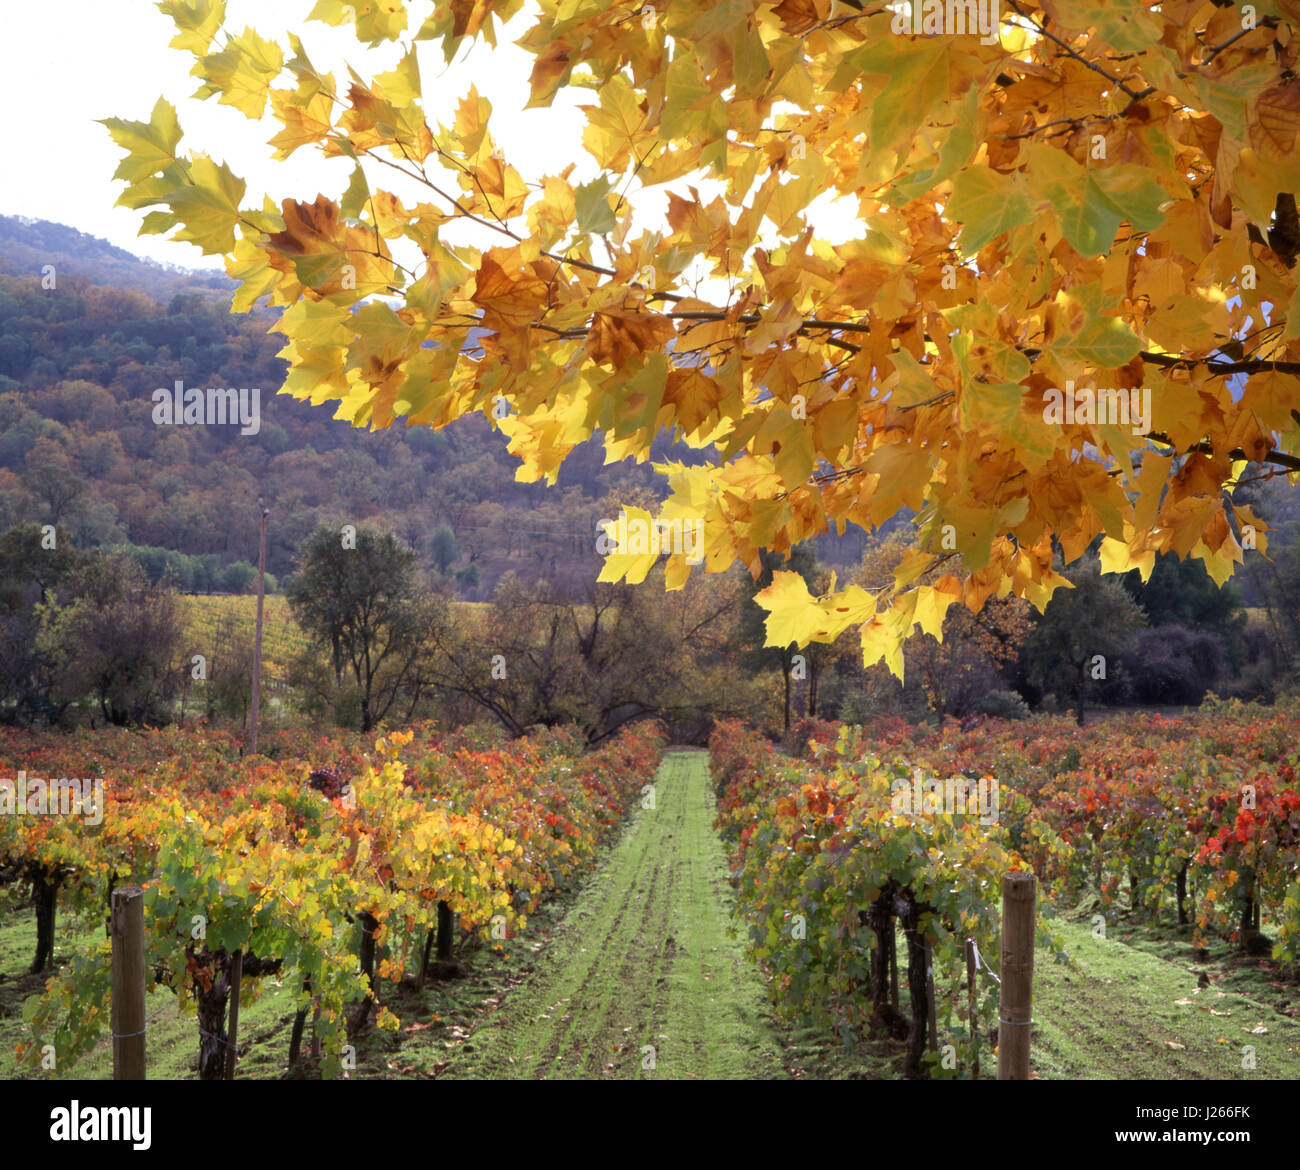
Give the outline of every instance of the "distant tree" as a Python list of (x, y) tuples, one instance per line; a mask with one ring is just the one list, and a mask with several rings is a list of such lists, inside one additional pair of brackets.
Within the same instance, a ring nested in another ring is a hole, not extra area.
[(438, 572), (446, 574), (449, 569), (460, 557), (459, 546), (454, 532), (447, 524), (441, 524), (435, 532), (431, 541), (431, 553), (434, 565)]
[(1133, 698), (1141, 703), (1198, 705), (1208, 690), (1216, 689), (1223, 668), (1224, 648), (1219, 636), (1207, 629), (1190, 629), (1176, 624), (1166, 624), (1137, 631), (1131, 646), (1123, 656), (1126, 673), (1130, 678)]
[[(1030, 604), (1017, 597), (990, 598), (976, 615), (960, 601), (949, 604), (941, 625), (942, 640), (919, 630), (908, 643), (906, 686), (900, 685), (882, 662), (867, 668), (862, 683), (865, 693), (851, 705), (854, 716), (866, 716), (873, 708), (917, 718), (928, 712), (940, 718), (949, 715), (960, 717), (976, 711), (989, 694), (1007, 687), (1003, 676), (1017, 661), (1020, 645), (1031, 627)], [(908, 540), (902, 531), (868, 541), (852, 581), (869, 592), (876, 592), (892, 577), (908, 554)], [(945, 575), (942, 569), (930, 569), (919, 576), (918, 583), (934, 587)]]
[(65, 518), (74, 502), (82, 495), (88, 485), (76, 471), (64, 447), (52, 439), (40, 438), (27, 453), (23, 481), (26, 487), (44, 503), (48, 520), (56, 525)]
[(1092, 555), (1062, 571), (1074, 587), (1056, 591), (1024, 643), (1021, 658), (1030, 682), (1041, 690), (1067, 694), (1074, 704), (1078, 724), (1083, 725), (1088, 683), (1113, 666), (1128, 647), (1135, 632), (1145, 623), (1142, 610), (1114, 576), (1102, 577), (1098, 559)]
[(1120, 578), (1125, 589), (1142, 608), (1151, 627), (1179, 626), (1213, 632), (1222, 638), (1230, 656), (1246, 627), (1247, 616), (1242, 607), (1242, 592), (1239, 583), (1228, 581), (1221, 589), (1205, 572), (1202, 565), (1191, 558), (1180, 560), (1171, 554), (1156, 558), (1149, 580), (1143, 584), (1139, 573), (1132, 571)]
[(1257, 551), (1245, 551), (1245, 585), (1251, 596), (1251, 604), (1261, 607), (1268, 637), (1263, 646), (1270, 675), (1281, 677), (1294, 676), (1300, 664), (1300, 496), (1282, 480), (1275, 483), (1251, 485), (1245, 492), (1256, 512), (1269, 524), (1266, 556)]
[(455, 576), (461, 587), (469, 590), (478, 589), (481, 584), (481, 574), (477, 564), (471, 563), (456, 571)]
[(247, 561), (236, 561), (221, 570), (220, 579), (222, 591), (237, 594), (242, 594), (256, 581), (258, 571), (256, 567)]
[(521, 735), (533, 724), (577, 723), (590, 743), (599, 742), (634, 720), (657, 716), (678, 727), (693, 728), (716, 715), (753, 715), (752, 688), (724, 657), (733, 637), (736, 597), (730, 582), (717, 578), (694, 581), (668, 596), (623, 585), (590, 584), (584, 597), (564, 596), (546, 581), (530, 582), (508, 572), (497, 586), (491, 606), (481, 610), (463, 607), (447, 625), (434, 627), (436, 684), (442, 694), (463, 699), (492, 714), (512, 735)]
[(58, 655), (40, 641), (41, 631), (48, 605), (74, 573), (82, 558), (73, 548), (65, 530), (56, 528), (53, 548), (45, 547), (41, 526), (33, 523), (11, 528), (0, 535), (0, 718), (7, 722), (28, 723), (58, 719), (70, 702), (55, 697), (54, 690), (58, 675)]
[(285, 592), (297, 624), (326, 651), (338, 685), (348, 676), (358, 692), (360, 730), (368, 732), (387, 715), (400, 695), (418, 677), (434, 603), (420, 586), (414, 553), (393, 535), (362, 526), (356, 531), (355, 548), (345, 548), (337, 527), (321, 524), (300, 549), (300, 564)]
[(245, 723), (251, 703), (253, 655), (254, 651), (253, 640), (246, 627), (237, 626), (232, 618), (224, 616), (217, 621), (213, 639), (214, 651), (210, 659), (203, 695), (208, 713)]
[(183, 625), (178, 596), (164, 584), (150, 584), (142, 567), (122, 554), (91, 553), (71, 576), (66, 586), (70, 599), (49, 616), (42, 629), (39, 643), (58, 661), (60, 678), (55, 687), (56, 698), (72, 701), (88, 694), (107, 722), (119, 725), (159, 724), (172, 718), (172, 703), (179, 691)]

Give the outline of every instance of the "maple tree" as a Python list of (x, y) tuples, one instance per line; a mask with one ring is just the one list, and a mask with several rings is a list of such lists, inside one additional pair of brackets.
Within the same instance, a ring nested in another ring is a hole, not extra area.
[[(826, 641), (859, 626), (865, 658), (902, 673), (902, 642), (916, 625), (938, 637), (948, 608), (1014, 593), (1041, 608), (1065, 580), (1058, 571), (1099, 539), (1106, 570), (1150, 572), (1157, 553), (1197, 558), (1222, 583), (1248, 550), (1267, 552), (1266, 526), (1230, 494), (1242, 479), (1300, 469), (1297, 290), (1300, 82), (1294, 76), (1300, 1), (1267, 0), (1243, 9), (1206, 0), (1011, 0), (1000, 8), (996, 37), (944, 32), (945, 6), (927, 3), (917, 36), (882, 2), (728, 0), (712, 5), (545, 0), (519, 44), (534, 56), (530, 106), (549, 106), (564, 89), (585, 89), (583, 145), (599, 173), (523, 176), (496, 144), (489, 103), (471, 88), (447, 125), (428, 118), (417, 49), (439, 45), (448, 60), (522, 10), (522, 0), (460, 0), (444, 5), (388, 0), (318, 0), (311, 18), (352, 30), (360, 46), (401, 45), (395, 69), (340, 79), (312, 65), (300, 39), (224, 28), (224, 0), (160, 0), (178, 27), (173, 47), (194, 55), (200, 95), (280, 126), (269, 142), (277, 161), (313, 149), (351, 172), (345, 195), (247, 201), (245, 180), (204, 152), (185, 153), (175, 107), (160, 99), (149, 121), (105, 120), (126, 155), (124, 205), (149, 210), (142, 227), (225, 257), (240, 312), (264, 298), (282, 310), (287, 394), (336, 407), (354, 426), (445, 425), (472, 411), (491, 416), (509, 438), (523, 481), (552, 480), (573, 446), (600, 431), (611, 459), (645, 455), (662, 427), (711, 455), (701, 466), (662, 466), (670, 491), (661, 518), (704, 520), (706, 572), (741, 562), (757, 574), (764, 548), (780, 553), (835, 526), (874, 528), (904, 508), (916, 512), (914, 549), (876, 593), (854, 586), (813, 597), (798, 574), (780, 574), (763, 594), (770, 645)], [(1149, 430), (1088, 409), (1052, 410), (1077, 385), (1117, 402), (1149, 390)], [(817, 199), (827, 192), (855, 203), (861, 229), (843, 244), (824, 238)], [(641, 581), (659, 552), (621, 549), (607, 558), (602, 579)], [(636, 201), (659, 185), (667, 189), (667, 224), (633, 230)], [(680, 551), (668, 558), (666, 584), (679, 587), (692, 567)], [(483, 249), (457, 241), (466, 225), (493, 239)]]

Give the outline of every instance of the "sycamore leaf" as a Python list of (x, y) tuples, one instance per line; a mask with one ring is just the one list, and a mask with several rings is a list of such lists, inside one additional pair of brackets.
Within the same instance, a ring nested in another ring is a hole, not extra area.
[(388, 0), (318, 0), (306, 19), (319, 21), (337, 26), (350, 22), (354, 25), (358, 37), (363, 43), (374, 44), (383, 40), (396, 40), (406, 28), (407, 22), (406, 4)]
[(191, 186), (174, 191), (168, 200), (173, 214), (183, 227), (173, 238), (197, 243), (205, 254), (224, 254), (233, 250), (235, 243), (234, 229), (240, 218), (239, 204), (245, 192), (245, 182), (233, 174), (225, 163), (218, 165), (205, 155), (198, 155), (190, 165)]
[(601, 175), (591, 182), (578, 187), (573, 195), (578, 229), (582, 232), (600, 234), (612, 231), (617, 227), (617, 219), (609, 197), (612, 187), (611, 181), (607, 175)]
[(1053, 351), (1063, 356), (1075, 357), (1099, 367), (1116, 370), (1128, 362), (1142, 349), (1142, 341), (1128, 325), (1116, 318), (1102, 318), (1089, 322), (1080, 333), (1053, 344)]
[[(644, 510), (636, 507), (624, 508), (625, 522), (611, 522), (605, 526), (604, 532), (613, 549), (606, 553), (598, 581), (611, 583), (625, 580), (630, 584), (640, 584), (663, 552), (663, 533), (654, 517)], [(626, 542), (620, 539), (626, 534)]]
[(594, 314), (588, 337), (588, 350), (594, 362), (611, 365), (616, 369), (622, 369), (636, 356), (659, 348), (675, 335), (675, 329), (669, 320), (656, 313), (610, 309)]
[(292, 272), (302, 288), (317, 297), (352, 293), (352, 299), (385, 286), (391, 278), (391, 264), (377, 252), (379, 245), (372, 233), (343, 225), (336, 205), (321, 194), (312, 205), (286, 199), (281, 207), (285, 227), (267, 238), (271, 248), (270, 263), (282, 272)]
[(259, 119), (265, 110), (269, 89), (283, 67), (283, 54), (278, 45), (263, 38), (251, 28), (246, 28), (240, 35), (228, 38), (225, 47), (219, 52), (203, 56), (194, 67), (193, 74), (202, 78), (204, 82), (194, 96), (201, 98), (217, 95), (220, 103), (234, 106), (250, 118)]
[(206, 53), (225, 16), (225, 0), (156, 0), (159, 9), (171, 17), (178, 30), (169, 47), (191, 52), (197, 55)]
[(1030, 203), (1024, 182), (1019, 175), (1002, 175), (986, 169), (972, 169), (961, 172), (954, 182), (946, 210), (947, 215), (961, 225), (960, 240), (963, 251), (972, 256), (998, 236), (1025, 222), (1030, 213)]
[(128, 153), (119, 164), (113, 177), (136, 183), (170, 167), (177, 161), (177, 150), (182, 134), (174, 106), (159, 97), (148, 123), (109, 118), (100, 120), (109, 130), (114, 141)]
[[(875, 530), (906, 510), (914, 543), (884, 607), (850, 590), (810, 599), (783, 577), (773, 582), (773, 637), (825, 640), (858, 625), (865, 658), (902, 673), (902, 644), (917, 628), (938, 638), (955, 597), (974, 615), (992, 598), (1013, 595), (1040, 607), (1066, 583), (1053, 554), (1072, 562), (1097, 542), (1110, 572), (1149, 572), (1155, 555), (1195, 556), (1221, 582), (1266, 533), (1224, 500), (1300, 447), (1300, 401), (1293, 376), (1276, 369), (1300, 329), (1300, 247), (1288, 192), (1300, 189), (1300, 86), (1285, 69), (1286, 20), (1244, 30), (1224, 6), (1044, 0), (1049, 37), (1004, 19), (990, 36), (943, 28), (938, 4), (911, 30), (900, 6), (861, 6), (845, 20), (830, 0), (725, 1), (614, 13), (596, 0), (565, 0), (524, 12), (517, 0), (463, 0), (427, 6), (420, 27), (361, 72), (366, 47), (404, 37), (409, 6), (396, 0), (316, 0), (310, 11), (356, 48), (343, 83), (312, 66), (298, 38), (224, 31), (221, 0), (160, 0), (205, 94), (259, 118), (271, 101), (268, 185), (284, 200), (240, 209), (244, 184), (207, 154), (182, 157), (175, 109), (160, 100), (148, 122), (105, 120), (122, 153), (120, 205), (144, 212), (143, 232), (173, 232), (224, 258), (240, 310), (269, 299), (286, 340), (286, 394), (334, 407), (350, 423), (445, 426), (467, 414), (491, 412), (524, 481), (555, 481), (569, 455), (599, 433), (608, 460), (646, 460), (664, 427), (686, 434), (699, 466), (665, 468), (679, 517), (704, 517), (707, 572), (720, 574), (833, 531)], [(497, 23), (520, 14), (532, 106), (580, 107), (581, 128), (555, 121), (553, 154), (571, 164), (559, 175), (524, 174), (498, 150), (494, 111), (472, 85), (434, 130), (426, 120), (416, 42), (435, 42), (448, 62), (474, 38), (492, 69)], [(1151, 393), (1148, 438), (1121, 417), (1053, 416), (1047, 394), (1071, 386)], [(336, 161), (340, 202), (293, 185), (303, 154)], [(644, 579), (655, 554), (619, 548), (602, 579)], [(678, 587), (695, 566), (670, 552), (664, 581)], [(400, 192), (372, 185), (391, 168), (407, 172)], [(859, 222), (827, 231), (825, 203)], [(1260, 9), (1295, 21), (1300, 4)], [(700, 195), (699, 176), (713, 171), (719, 189)], [(952, 580), (926, 576), (941, 556)]]
[(1040, 142), (1035, 142), (1026, 147), (1027, 165), (1034, 176), (1034, 194), (1051, 207), (1066, 239), (1081, 255), (1091, 256), (1110, 249), (1123, 216), (1107, 196), (1092, 170), (1084, 168), (1059, 149)]
[(1101, 572), (1106, 573), (1125, 573), (1137, 568), (1144, 583), (1149, 579), (1154, 566), (1155, 552), (1149, 549), (1135, 557), (1133, 551), (1128, 543), (1105, 536), (1102, 541), (1100, 552)]

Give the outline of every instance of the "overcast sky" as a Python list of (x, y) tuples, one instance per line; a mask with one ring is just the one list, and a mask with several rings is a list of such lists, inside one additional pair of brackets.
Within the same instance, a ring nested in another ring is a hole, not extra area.
[[(288, 196), (311, 199), (319, 192), (339, 198), (352, 171), (349, 160), (324, 160), (305, 147), (284, 163), (273, 162), (266, 141), (279, 127), (269, 115), (260, 126), (230, 107), (191, 99), (199, 81), (191, 76), (192, 54), (167, 48), (175, 28), (149, 0), (0, 0), (0, 88), (11, 115), (7, 125), (6, 164), (0, 174), (0, 214), (29, 216), (64, 223), (141, 255), (184, 266), (220, 268), (220, 257), (204, 257), (194, 245), (136, 234), (144, 213), (113, 206), (123, 187), (111, 179), (122, 154), (96, 119), (112, 116), (147, 121), (158, 96), (166, 96), (177, 108), (186, 152), (204, 150), (249, 182), (245, 205), (259, 203), (264, 191), (277, 202)], [(532, 57), (512, 44), (533, 22), (526, 12), (514, 19), (496, 51), (480, 44), (447, 67), (438, 46), (423, 43), (418, 50), (429, 122), (451, 124), (455, 104), (473, 83), (494, 104), (493, 131), (508, 160), (531, 182), (576, 160), (584, 181), (595, 175), (594, 165), (579, 145), (583, 120), (576, 103), (592, 101), (590, 92), (561, 95), (554, 108), (525, 111)], [(345, 60), (366, 77), (394, 67), (401, 51), (393, 44), (366, 50), (342, 31), (305, 19), (314, 0), (227, 0), (227, 27), (240, 32), (247, 25), (287, 46), (283, 35), (287, 28), (297, 32), (315, 65), (345, 77)], [(367, 167), (380, 186), (379, 166)]]
[[(0, 214), (29, 216), (63, 223), (146, 257), (188, 267), (221, 269), (221, 258), (204, 255), (192, 244), (136, 234), (145, 212), (113, 206), (124, 186), (111, 180), (122, 154), (98, 120), (110, 116), (147, 121), (159, 95), (177, 106), (185, 153), (204, 151), (248, 182), (244, 206), (258, 206), (266, 193), (277, 203), (289, 196), (311, 202), (319, 192), (337, 200), (345, 190), (354, 165), (347, 159), (324, 160), (314, 148), (302, 148), (285, 162), (274, 162), (267, 140), (282, 127), (269, 115), (255, 124), (234, 108), (191, 98), (199, 83), (191, 74), (193, 55), (169, 48), (175, 26), (150, 0), (0, 0), (0, 91), (11, 114), (7, 124), (6, 165), (0, 172)], [(418, 47), (426, 115), (431, 125), (452, 123), (455, 107), (472, 84), (493, 103), (492, 132), (507, 159), (531, 185), (575, 162), (574, 185), (597, 177), (597, 166), (580, 144), (585, 117), (577, 107), (596, 100), (590, 90), (561, 91), (550, 108), (526, 110), (533, 57), (513, 44), (535, 22), (531, 3), (499, 35), (496, 50), (480, 41), (447, 66), (440, 47), (426, 42)], [(345, 78), (349, 63), (366, 79), (395, 67), (402, 51), (396, 44), (360, 47), (350, 31), (306, 20), (315, 0), (227, 0), (226, 28), (236, 32), (250, 26), (287, 49), (286, 31), (296, 31), (315, 67)], [(820, 233), (834, 244), (861, 234), (854, 203), (825, 194), (811, 208)], [(631, 190), (635, 230), (665, 228), (666, 187)], [(411, 203), (427, 195), (376, 163), (365, 164), (371, 185), (389, 188)], [(444, 230), (446, 241), (486, 247), (502, 243), (501, 238), (471, 225)], [(690, 183), (709, 201), (723, 184), (696, 174), (669, 184), (682, 196)], [(719, 282), (707, 281), (697, 291), (726, 300), (728, 292)], [(768, 249), (780, 244), (773, 230), (759, 238)], [(413, 3), (413, 23), (422, 20), (429, 6)]]

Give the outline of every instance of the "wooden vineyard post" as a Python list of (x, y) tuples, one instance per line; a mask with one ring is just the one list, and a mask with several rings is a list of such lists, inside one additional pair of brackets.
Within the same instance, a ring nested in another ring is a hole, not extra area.
[(146, 1064), (145, 1025), (145, 956), (142, 888), (129, 886), (115, 890), (112, 895), (110, 918), (112, 953), (111, 1027), (113, 1036), (114, 1080), (144, 1080)]
[(227, 1057), (225, 1080), (233, 1080), (237, 1059), (237, 1043), (243, 960), (242, 950), (236, 950), (231, 958), (230, 979), (230, 998)]
[(270, 510), (264, 506), (264, 500), (259, 496), (258, 503), (260, 513), (259, 524), (259, 567), (255, 637), (252, 676), (250, 732), (248, 742), (248, 754), (257, 753), (260, 715), (261, 669), (264, 607), (267, 518)]
[(1016, 871), (1004, 875), (1001, 959), (1001, 987), (998, 1056), (998, 1080), (1025, 1080), (1029, 1078), (1029, 1063), (1032, 1016), (1032, 982), (1036, 909), (1036, 877), (1031, 873)]

